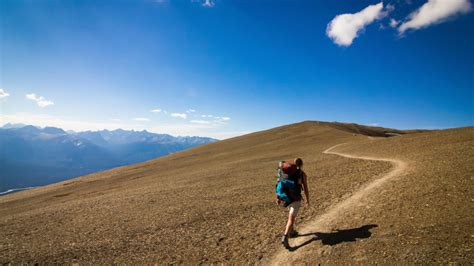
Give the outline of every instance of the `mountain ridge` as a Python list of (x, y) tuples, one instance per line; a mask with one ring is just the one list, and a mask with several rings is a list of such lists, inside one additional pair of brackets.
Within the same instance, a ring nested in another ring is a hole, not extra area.
[(175, 137), (165, 134), (157, 134), (144, 131), (129, 131), (120, 129), (112, 131), (105, 130), (99, 131), (90, 131), (69, 133), (60, 128), (54, 127), (48, 127), (42, 128), (29, 125), (21, 125), (7, 124), (0, 129), (0, 146), (3, 150), (0, 154), (0, 165), (2, 169), (0, 176), (0, 191), (15, 188), (43, 185), (77, 176), (115, 167), (144, 161), (185, 149), (215, 141), (215, 139), (200, 137)]

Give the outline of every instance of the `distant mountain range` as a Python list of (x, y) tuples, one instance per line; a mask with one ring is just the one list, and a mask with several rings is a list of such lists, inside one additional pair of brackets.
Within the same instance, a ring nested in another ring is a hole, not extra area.
[(69, 131), (67, 132), (60, 128), (52, 127), (41, 128), (29, 125), (17, 124), (7, 124), (0, 128), (0, 192), (14, 188), (44, 185), (82, 175), (119, 166), (141, 162), (175, 152), (216, 141), (215, 139), (203, 137), (176, 137), (165, 134), (157, 134), (144, 131), (131, 131), (119, 129), (111, 131), (107, 130), (78, 132)]

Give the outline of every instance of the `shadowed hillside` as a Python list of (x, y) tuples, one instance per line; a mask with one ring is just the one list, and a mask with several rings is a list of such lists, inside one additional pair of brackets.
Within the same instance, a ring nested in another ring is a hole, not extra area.
[(337, 263), (364, 262), (452, 262), (469, 263), (474, 259), (468, 249), (472, 241), (470, 229), (474, 227), (470, 215), (472, 208), (468, 203), (472, 200), (473, 152), (473, 128), (468, 128), (410, 134), (389, 138), (370, 138), (388, 133), (405, 133), (400, 131), (339, 123), (303, 122), (209, 144), (136, 165), (122, 167), (11, 195), (0, 198), (0, 263), (69, 262), (129, 263), (140, 262), (177, 263), (199, 263), (234, 262), (264, 263), (283, 250), (278, 241), (286, 221), (287, 211), (273, 204), (276, 164), (278, 160), (302, 157), (308, 174), (312, 205), (302, 209), (297, 223), (303, 225), (315, 219), (362, 187), (390, 170), (392, 166), (387, 162), (351, 159), (321, 153), (326, 149), (341, 143), (348, 143), (337, 148), (348, 153), (395, 158), (406, 161), (409, 167), (407, 173), (377, 190), (354, 209), (334, 221), (334, 232), (314, 232), (320, 237), (293, 253), (292, 261)]

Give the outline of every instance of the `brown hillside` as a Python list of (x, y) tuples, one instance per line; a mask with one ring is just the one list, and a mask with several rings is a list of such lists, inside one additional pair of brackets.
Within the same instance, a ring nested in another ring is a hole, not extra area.
[[(270, 262), (275, 254), (288, 253), (287, 261), (343, 263), (354, 262), (451, 262), (469, 263), (473, 261), (471, 232), (474, 225), (472, 220), (473, 128), (468, 128), (403, 135), (398, 137), (369, 139), (364, 133), (379, 129), (359, 127), (357, 135), (349, 125), (317, 122), (303, 122), (213, 143), (140, 164), (118, 168), (31, 190), (0, 197), (0, 263), (28, 263), (81, 262), (118, 263), (153, 262), (157, 263)], [(390, 162), (351, 159), (321, 153), (326, 149), (339, 143), (348, 143), (335, 150), (358, 155), (396, 158), (406, 161), (409, 167), (403, 175), (388, 182), (366, 197), (342, 217), (334, 217), (334, 229), (355, 229), (374, 224), (369, 235), (355, 241), (340, 234), (328, 232), (330, 243), (316, 239), (292, 253), (282, 249), (278, 241), (286, 219), (287, 211), (273, 204), (276, 161), (300, 156), (305, 160), (305, 170), (310, 177), (309, 181), (312, 205), (302, 209), (297, 221), (302, 228), (363, 187), (391, 170)]]

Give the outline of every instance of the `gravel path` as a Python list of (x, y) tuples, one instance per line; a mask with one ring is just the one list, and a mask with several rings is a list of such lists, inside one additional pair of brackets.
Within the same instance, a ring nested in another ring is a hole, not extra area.
[[(337, 220), (339, 216), (355, 206), (361, 198), (370, 193), (373, 193), (375, 189), (379, 187), (392, 178), (401, 175), (407, 167), (407, 163), (398, 159), (370, 157), (364, 156), (357, 156), (333, 151), (336, 147), (346, 144), (344, 143), (330, 147), (322, 153), (336, 155), (348, 158), (365, 160), (390, 162), (394, 166), (391, 171), (379, 178), (367, 184), (359, 190), (354, 192), (350, 197), (328, 208), (327, 212), (326, 212), (313, 221), (300, 227), (299, 231), (304, 232), (320, 232), (331, 231), (333, 223)], [(290, 264), (301, 256), (305, 254), (305, 250), (312, 248), (311, 245), (307, 245), (300, 248), (293, 252), (289, 252), (288, 250), (282, 248), (273, 258), (270, 263), (271, 265), (280, 264)], [(291, 246), (299, 246), (315, 237), (312, 235), (303, 237), (299, 237), (291, 242)], [(314, 246), (312, 251), (314, 253)]]

